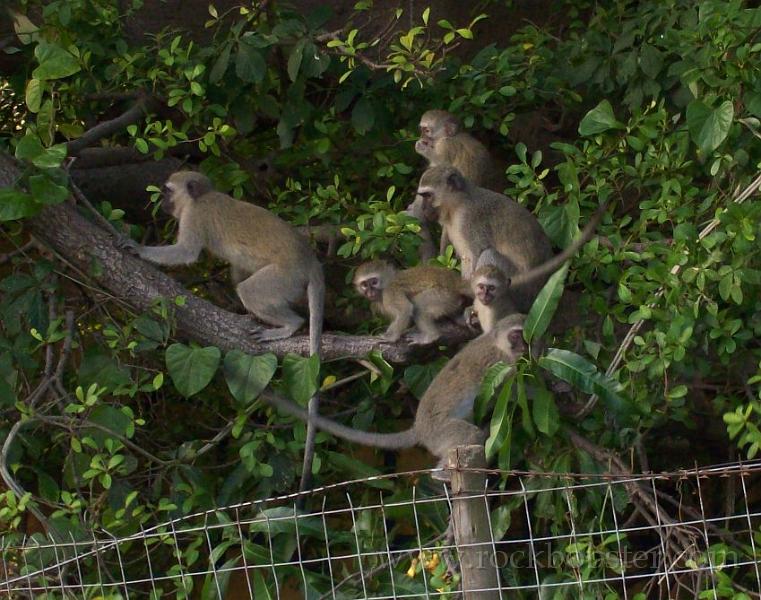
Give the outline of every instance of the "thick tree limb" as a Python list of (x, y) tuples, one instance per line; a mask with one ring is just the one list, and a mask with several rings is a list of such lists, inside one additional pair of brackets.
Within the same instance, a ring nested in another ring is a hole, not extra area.
[[(231, 313), (195, 296), (176, 281), (150, 264), (119, 249), (111, 235), (82, 216), (72, 204), (66, 203), (46, 208), (28, 222), (35, 238), (60, 254), (72, 265), (91, 276), (93, 280), (140, 312), (149, 309), (153, 300), (159, 297), (172, 298), (184, 296), (186, 300), (184, 306), (177, 306), (175, 312), (177, 334), (204, 345), (213, 345), (225, 350), (237, 349), (252, 354), (271, 352), (279, 356), (292, 353), (308, 356), (308, 337), (302, 335), (267, 343), (256, 343), (252, 335), (261, 325), (250, 316)], [(322, 339), (322, 360), (363, 357), (372, 350), (380, 350), (388, 361), (399, 363), (408, 361), (421, 350), (404, 342), (386, 343), (373, 336), (355, 336), (325, 333)], [(449, 345), (463, 342), (473, 336), (465, 327), (443, 326), (444, 336), (440, 343)], [(19, 176), (15, 163), (0, 154), (0, 187), (8, 185)]]

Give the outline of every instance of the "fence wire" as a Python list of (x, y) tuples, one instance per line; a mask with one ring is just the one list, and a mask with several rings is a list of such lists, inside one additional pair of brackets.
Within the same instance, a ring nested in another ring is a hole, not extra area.
[[(303, 597), (333, 599), (460, 598), (460, 557), (475, 546), (483, 568), (495, 570), (497, 585), (466, 593), (465, 598), (595, 598), (635, 600), (654, 598), (761, 598), (761, 578), (757, 545), (761, 542), (761, 461), (665, 473), (628, 475), (488, 471), (489, 476), (482, 490), (455, 497), (448, 487), (429, 478), (429, 470), (362, 479), (310, 491), (305, 510), (296, 509), (296, 495), (264, 499), (187, 516), (145, 529), (123, 520), (129, 533), (92, 535), (51, 533), (23, 538), (5, 537), (0, 544), (0, 596), (12, 598), (158, 598), (163, 597), (287, 599)], [(468, 498), (491, 515), (484, 540), (465, 548), (448, 524), (453, 504)]]

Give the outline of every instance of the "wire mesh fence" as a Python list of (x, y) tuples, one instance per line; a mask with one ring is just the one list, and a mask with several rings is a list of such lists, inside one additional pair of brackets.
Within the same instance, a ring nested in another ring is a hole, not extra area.
[[(761, 542), (761, 461), (655, 474), (621, 475), (489, 471), (482, 490), (457, 495), (423, 471), (368, 478), (310, 491), (305, 510), (296, 509), (296, 496), (270, 498), (187, 516), (118, 536), (104, 532), (88, 537), (55, 533), (1, 541), (0, 594), (11, 598), (137, 598), (160, 597), (288, 599), (301, 597), (338, 599), (461, 598), (461, 557), (466, 550), (476, 550), (482, 568), (494, 571), (495, 586), (465, 593), (465, 598), (624, 598), (761, 598), (761, 580), (758, 547)], [(490, 514), (484, 540), (465, 549), (449, 520), (454, 505), (466, 499)]]

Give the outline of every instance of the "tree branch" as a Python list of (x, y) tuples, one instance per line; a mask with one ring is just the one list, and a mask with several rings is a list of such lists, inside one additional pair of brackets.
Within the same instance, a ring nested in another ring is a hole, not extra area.
[(129, 109), (118, 117), (110, 120), (99, 123), (84, 133), (81, 137), (68, 143), (67, 150), (69, 156), (76, 156), (80, 151), (101, 139), (123, 130), (129, 125), (138, 121), (149, 109), (152, 103), (152, 98), (145, 96), (141, 96)]
[[(28, 222), (34, 237), (61, 255), (72, 265), (90, 276), (92, 280), (139, 311), (149, 310), (156, 298), (185, 298), (184, 305), (175, 306), (176, 333), (180, 336), (205, 345), (213, 345), (225, 350), (237, 349), (252, 354), (271, 352), (281, 357), (288, 353), (309, 356), (308, 337), (301, 335), (271, 342), (257, 343), (252, 335), (261, 325), (249, 315), (234, 314), (195, 296), (176, 281), (150, 264), (121, 250), (111, 235), (86, 219), (69, 202), (48, 207)], [(375, 337), (324, 333), (322, 339), (322, 360), (363, 357), (372, 350), (380, 350), (387, 360), (397, 363), (409, 362), (411, 358), (426, 350), (404, 342), (386, 343)], [(442, 327), (443, 335), (440, 344), (453, 345), (471, 339), (474, 335), (464, 327), (451, 324)], [(18, 173), (16, 165), (4, 155), (0, 154), (0, 181), (15, 181), (8, 174)]]

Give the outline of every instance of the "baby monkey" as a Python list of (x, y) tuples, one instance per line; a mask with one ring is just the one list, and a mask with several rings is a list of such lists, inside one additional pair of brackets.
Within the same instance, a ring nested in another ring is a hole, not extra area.
[(435, 321), (441, 318), (458, 314), (462, 309), (464, 302), (472, 296), (466, 282), (455, 272), (442, 267), (422, 265), (399, 271), (386, 261), (373, 261), (362, 264), (356, 269), (353, 282), (359, 294), (364, 296), (383, 314), (393, 320), (382, 337), (385, 341), (394, 342), (398, 340), (413, 320), (419, 331), (408, 336), (412, 344), (429, 344), (441, 336)]

